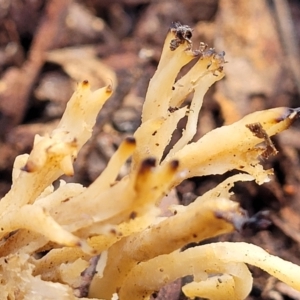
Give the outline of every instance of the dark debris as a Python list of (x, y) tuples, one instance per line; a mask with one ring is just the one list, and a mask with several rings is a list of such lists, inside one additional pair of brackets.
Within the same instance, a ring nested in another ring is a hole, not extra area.
[(269, 136), (260, 123), (253, 123), (251, 124), (247, 124), (246, 126), (254, 135), (255, 136), (261, 139), (264, 139), (266, 146), (265, 150), (261, 154), (264, 159), (268, 159), (271, 156), (275, 156), (278, 152)]
[(172, 39), (170, 43), (170, 47), (171, 51), (172, 51), (176, 50), (179, 46), (179, 45), (187, 43), (187, 49), (191, 49), (192, 47), (192, 40), (191, 42), (192, 35), (192, 31), (191, 27), (187, 25), (183, 25), (179, 22), (174, 22), (172, 27), (171, 28), (171, 33), (172, 31), (175, 35), (175, 39)]
[(79, 287), (74, 291), (75, 296), (80, 298), (87, 297), (88, 297), (89, 288), (93, 278), (96, 273), (96, 267), (98, 262), (100, 258), (100, 255), (99, 255), (92, 257), (90, 260), (90, 265), (87, 269), (82, 272), (81, 277), (81, 283)]
[(252, 235), (262, 230), (266, 230), (272, 223), (270, 220), (269, 215), (269, 211), (261, 211), (257, 213), (251, 217), (248, 217), (248, 213), (244, 210), (241, 210), (240, 215), (235, 212), (228, 212), (216, 211), (215, 214), (216, 217), (227, 221), (233, 225), (236, 230), (242, 234), (248, 234), (246, 235), (252, 234)]

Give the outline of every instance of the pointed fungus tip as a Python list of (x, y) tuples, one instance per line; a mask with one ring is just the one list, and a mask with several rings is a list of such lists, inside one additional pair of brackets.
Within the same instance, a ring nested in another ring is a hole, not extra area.
[(293, 120), (294, 120), (300, 117), (300, 108), (293, 108), (295, 109), (290, 109), (290, 113), (288, 117)]
[(136, 141), (134, 137), (126, 137), (125, 141), (127, 141), (125, 142), (131, 145), (135, 145), (136, 143)]
[(113, 89), (112, 85), (110, 84), (108, 85), (107, 85), (106, 89), (106, 93), (112, 93)]
[(87, 242), (83, 240), (79, 239), (78, 242), (77, 240), (73, 246), (76, 246), (82, 249), (82, 251), (92, 256), (97, 255), (96, 250), (89, 246)]
[(170, 161), (170, 165), (171, 169), (176, 170), (178, 169), (179, 165), (179, 160), (175, 160), (177, 159)]
[(76, 246), (82, 248), (83, 247), (83, 243), (79, 240), (80, 241), (76, 241), (73, 246)]
[(74, 172), (65, 172), (65, 175), (69, 177), (73, 177), (74, 176)]
[(156, 159), (152, 157), (148, 157), (150, 158), (147, 158), (142, 161), (139, 173), (143, 173), (148, 171), (152, 168), (155, 167), (156, 163)]
[(26, 173), (31, 173), (35, 171), (35, 165), (33, 163), (27, 162), (25, 166), (21, 168), (21, 171), (28, 172)]
[(279, 123), (287, 119), (288, 118), (293, 121), (294, 120), (298, 118), (299, 118), (300, 114), (300, 108), (284, 108), (283, 112), (275, 121)]
[(153, 157), (148, 157), (150, 158), (146, 158), (144, 161), (143, 159), (142, 166), (149, 167), (155, 167), (156, 163), (156, 159)]
[(20, 171), (28, 172), (28, 169), (26, 165), (20, 169), (22, 170)]

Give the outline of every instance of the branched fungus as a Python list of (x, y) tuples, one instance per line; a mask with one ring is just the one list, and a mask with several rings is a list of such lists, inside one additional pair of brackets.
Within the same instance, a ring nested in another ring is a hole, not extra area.
[[(288, 128), (299, 115), (299, 110), (282, 107), (253, 113), (232, 124), (212, 130), (197, 141), (193, 142), (203, 98), (210, 86), (224, 77), (225, 52), (218, 53), (202, 43), (198, 49), (194, 49), (191, 41), (192, 31), (190, 27), (176, 23), (168, 33), (157, 70), (150, 82), (143, 108), (141, 125), (132, 137), (125, 139), (111, 158), (106, 168), (90, 186), (85, 188), (78, 184), (61, 182), (56, 191), (51, 184), (63, 174), (70, 175), (74, 173), (73, 162), (84, 143), (89, 139), (99, 110), (112, 93), (112, 86), (107, 86), (91, 93), (89, 82), (81, 82), (73, 95), (57, 128), (47, 136), (36, 136), (31, 154), (16, 157), (14, 168), (12, 188), (0, 202), (0, 235), (2, 240), (0, 247), (0, 299), (76, 299), (84, 296), (96, 299), (108, 299), (134, 300), (147, 299), (166, 284), (186, 275), (193, 275), (193, 281), (182, 288), (187, 297), (202, 297), (212, 299), (244, 299), (250, 292), (252, 285), (252, 277), (246, 264), (255, 265), (300, 291), (300, 267), (270, 254), (257, 246), (245, 243), (210, 243), (180, 252), (181, 248), (192, 242), (198, 242), (230, 232), (252, 226), (254, 222), (236, 202), (229, 200), (233, 193), (231, 189), (236, 182), (255, 180), (259, 185), (267, 181), (273, 170), (264, 170), (259, 157), (267, 158), (278, 153), (269, 137)], [(187, 206), (177, 205), (169, 208), (174, 214), (169, 217), (161, 217), (159, 203), (174, 187), (187, 178), (213, 174), (221, 174), (234, 169), (244, 172), (228, 178)], [(164, 153), (179, 122), (186, 115), (188, 120), (181, 137), (168, 153)], [(120, 169), (131, 156), (131, 168), (129, 174), (118, 180)], [(196, 62), (185, 75), (177, 80), (179, 71), (192, 60)], [(37, 260), (36, 254), (43, 251), (47, 254)], [(192, 99), (189, 105), (185, 101), (189, 95)], [(260, 224), (265, 226), (269, 222), (264, 220)]]

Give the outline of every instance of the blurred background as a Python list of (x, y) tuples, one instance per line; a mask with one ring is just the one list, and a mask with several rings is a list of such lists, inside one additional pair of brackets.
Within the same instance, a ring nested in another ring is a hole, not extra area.
[[(213, 86), (206, 96), (199, 122), (199, 130), (195, 139), (216, 127), (232, 123), (250, 112), (279, 106), (298, 107), (300, 90), (300, 0), (262, 0), (258, 1), (234, 0), (90, 0), (83, 1), (66, 0), (0, 0), (0, 197), (10, 189), (12, 168), (15, 157), (31, 150), (34, 135), (49, 132), (56, 126), (77, 83), (88, 79), (94, 89), (111, 83), (116, 91), (100, 113), (93, 137), (84, 147), (76, 163), (76, 175), (69, 180), (89, 185), (101, 172), (124, 137), (132, 135), (139, 125), (142, 106), (148, 83), (156, 69), (166, 34), (172, 23), (178, 21), (193, 27), (193, 47), (197, 48), (202, 41), (218, 51), (226, 51), (225, 79)], [(260, 187), (253, 183), (243, 183), (235, 188), (235, 197), (251, 216), (262, 210), (268, 210), (272, 225), (266, 230), (248, 233), (237, 233), (219, 238), (220, 240), (247, 241), (260, 245), (272, 253), (294, 262), (300, 265), (300, 196), (299, 192), (300, 172), (299, 152), (300, 148), (300, 120), (287, 131), (272, 139), (280, 154), (263, 162), (265, 168), (274, 168), (274, 175), (271, 182)], [(285, 285), (274, 280), (262, 271), (251, 267), (255, 279), (253, 289), (248, 299), (300, 299), (300, 295)], [(220, 176), (209, 176), (185, 181), (178, 188), (171, 201), (180, 202), (186, 205), (233, 173)], [(180, 293), (178, 287), (174, 286), (161, 292), (156, 299), (185, 299)], [(178, 125), (178, 133), (184, 121)]]

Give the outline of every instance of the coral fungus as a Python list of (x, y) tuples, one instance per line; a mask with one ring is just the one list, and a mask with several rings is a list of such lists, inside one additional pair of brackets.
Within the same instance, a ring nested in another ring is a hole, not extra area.
[[(193, 30), (176, 22), (167, 35), (157, 70), (150, 82), (143, 108), (141, 125), (132, 137), (125, 139), (111, 158), (106, 168), (90, 186), (85, 188), (79, 184), (61, 182), (56, 190), (51, 184), (63, 174), (72, 175), (74, 171), (72, 164), (82, 146), (91, 136), (97, 113), (113, 91), (111, 85), (92, 92), (87, 81), (80, 83), (71, 99), (57, 128), (47, 136), (36, 136), (31, 154), (17, 157), (14, 166), (12, 188), (0, 202), (0, 225), (2, 242), (0, 246), (1, 281), (0, 288), (1, 299), (75, 299), (79, 297), (88, 297), (96, 299), (147, 299), (166, 284), (186, 275), (193, 275), (193, 282), (183, 286), (183, 293), (192, 298), (197, 296), (212, 299), (244, 299), (250, 292), (252, 285), (252, 277), (246, 264), (254, 264), (300, 291), (300, 267), (270, 254), (257, 246), (245, 243), (218, 242), (205, 244), (179, 252), (181, 248), (191, 242), (197, 242), (242, 228), (250, 222), (246, 213), (238, 204), (230, 199), (234, 182), (255, 180), (259, 185), (267, 181), (272, 171), (264, 169), (259, 158), (276, 154), (276, 150), (269, 137), (286, 129), (298, 116), (299, 110), (281, 107), (252, 113), (235, 123), (212, 130), (197, 141), (192, 142), (197, 129), (197, 123), (204, 96), (211, 85), (224, 77), (224, 52), (218, 53), (203, 44), (197, 49), (193, 49), (191, 38)], [(175, 205), (169, 208), (173, 213), (168, 217), (161, 217), (159, 203), (173, 188), (187, 178), (211, 174), (222, 174), (233, 169), (242, 171), (216, 186), (187, 206)], [(166, 150), (179, 121), (186, 116), (187, 122), (180, 138), (166, 154)], [(130, 173), (119, 179), (120, 168), (131, 157)], [(178, 72), (192, 60), (196, 61), (185, 75), (178, 79)], [(43, 251), (44, 255), (38, 259), (36, 254)], [(186, 100), (189, 95), (191, 102), (187, 105)]]

